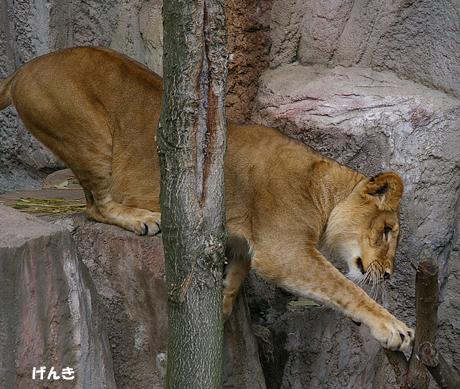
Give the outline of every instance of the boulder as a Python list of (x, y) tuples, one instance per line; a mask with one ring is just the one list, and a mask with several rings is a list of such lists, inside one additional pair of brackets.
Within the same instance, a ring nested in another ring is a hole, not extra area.
[(138, 388), (143, 387), (164, 388), (166, 367), (167, 333), (166, 290), (163, 253), (161, 236), (147, 237), (140, 237), (118, 227), (92, 222), (83, 215), (74, 217), (73, 236), (81, 256), (82, 261), (89, 271), (103, 306), (104, 318), (107, 328), (110, 349), (113, 360), (115, 378), (118, 388)]
[[(57, 220), (45, 215), (44, 220), (0, 205), (0, 292), (3, 302), (0, 307), (0, 388), (62, 388), (64, 369), (73, 368), (72, 379), (67, 382), (65, 388), (161, 388), (165, 387), (168, 336), (167, 327), (166, 290), (163, 249), (161, 236), (141, 237), (115, 226), (106, 225), (88, 220), (84, 214)], [(252, 329), (245, 297), (241, 294), (236, 303), (234, 313), (225, 326), (224, 388), (265, 389), (265, 382), (258, 355), (257, 343)], [(60, 378), (48, 377), (52, 367)]]
[(291, 63), (297, 60), (303, 65), (320, 64), (332, 66), (353, 66), (368, 67), (378, 70), (391, 70), (399, 76), (448, 93), (460, 98), (460, 86), (456, 76), (460, 70), (460, 62), (456, 53), (460, 53), (460, 41), (458, 37), (460, 32), (459, 15), (460, 5), (456, 2), (445, 2), (441, 5), (428, 0), (369, 0), (365, 1), (345, 0), (324, 2), (320, 0), (274, 0), (271, 11), (270, 34), (271, 39), (270, 66), (274, 67), (282, 64)]
[(259, 351), (256, 337), (259, 336), (252, 325), (245, 290), (243, 289), (236, 298), (235, 303), (235, 307), (232, 314), (226, 322), (224, 328), (224, 381), (223, 388), (230, 389), (264, 389), (267, 387), (259, 356)]
[(114, 372), (107, 334), (103, 320), (100, 301), (88, 271), (81, 261), (74, 241), (68, 230), (0, 205), (0, 293), (2, 300), (0, 307), (0, 388), (63, 388), (105, 388), (110, 389), (115, 388)]

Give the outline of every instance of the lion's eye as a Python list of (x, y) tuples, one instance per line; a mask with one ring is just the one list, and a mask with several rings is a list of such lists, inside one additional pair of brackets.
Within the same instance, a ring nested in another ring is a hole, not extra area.
[(386, 240), (388, 240), (388, 236), (390, 231), (392, 231), (392, 228), (391, 227), (386, 225), (384, 228), (384, 235)]

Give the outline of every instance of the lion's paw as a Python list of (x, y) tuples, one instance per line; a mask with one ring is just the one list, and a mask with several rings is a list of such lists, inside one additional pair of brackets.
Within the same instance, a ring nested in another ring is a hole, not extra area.
[(134, 222), (132, 224), (133, 231), (138, 235), (154, 235), (158, 234), (161, 230), (161, 214), (152, 212), (145, 210), (138, 210), (140, 215), (136, 215)]
[(370, 327), (372, 336), (378, 340), (382, 345), (385, 348), (396, 351), (404, 351), (410, 348), (415, 336), (414, 331), (402, 322), (391, 316), (390, 318), (380, 319), (380, 321), (374, 325)]

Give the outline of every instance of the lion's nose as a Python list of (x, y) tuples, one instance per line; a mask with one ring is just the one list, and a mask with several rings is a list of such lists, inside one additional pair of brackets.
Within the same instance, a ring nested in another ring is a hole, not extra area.
[(385, 272), (383, 276), (384, 281), (385, 280), (389, 280), (391, 278), (391, 274), (389, 272)]

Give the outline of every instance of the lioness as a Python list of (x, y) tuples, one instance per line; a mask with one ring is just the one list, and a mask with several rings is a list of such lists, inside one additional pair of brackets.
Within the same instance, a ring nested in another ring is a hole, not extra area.
[[(312, 299), (342, 312), (353, 320), (367, 325), (373, 335), (384, 347), (395, 350), (407, 350), (415, 333), (373, 300), (360, 288), (340, 273), (320, 252), (321, 248), (342, 258), (348, 263), (350, 279), (367, 278), (383, 280), (392, 276), (397, 245), (400, 239), (399, 200), (403, 192), (403, 183), (395, 173), (388, 173), (369, 178), (323, 156), (305, 144), (291, 139), (277, 130), (257, 125), (244, 126), (228, 123), (228, 150), (225, 169), (229, 258), (224, 285), (224, 316), (231, 315), (233, 301), (251, 267), (263, 276), (296, 294)], [(147, 68), (133, 60), (108, 49), (83, 47), (65, 50), (40, 57), (23, 66), (0, 84), (0, 110), (13, 104), (28, 130), (70, 167), (78, 178), (86, 195), (88, 216), (97, 221), (117, 225), (141, 235), (158, 233), (160, 229), (160, 172), (155, 140), (161, 109), (162, 79)]]

